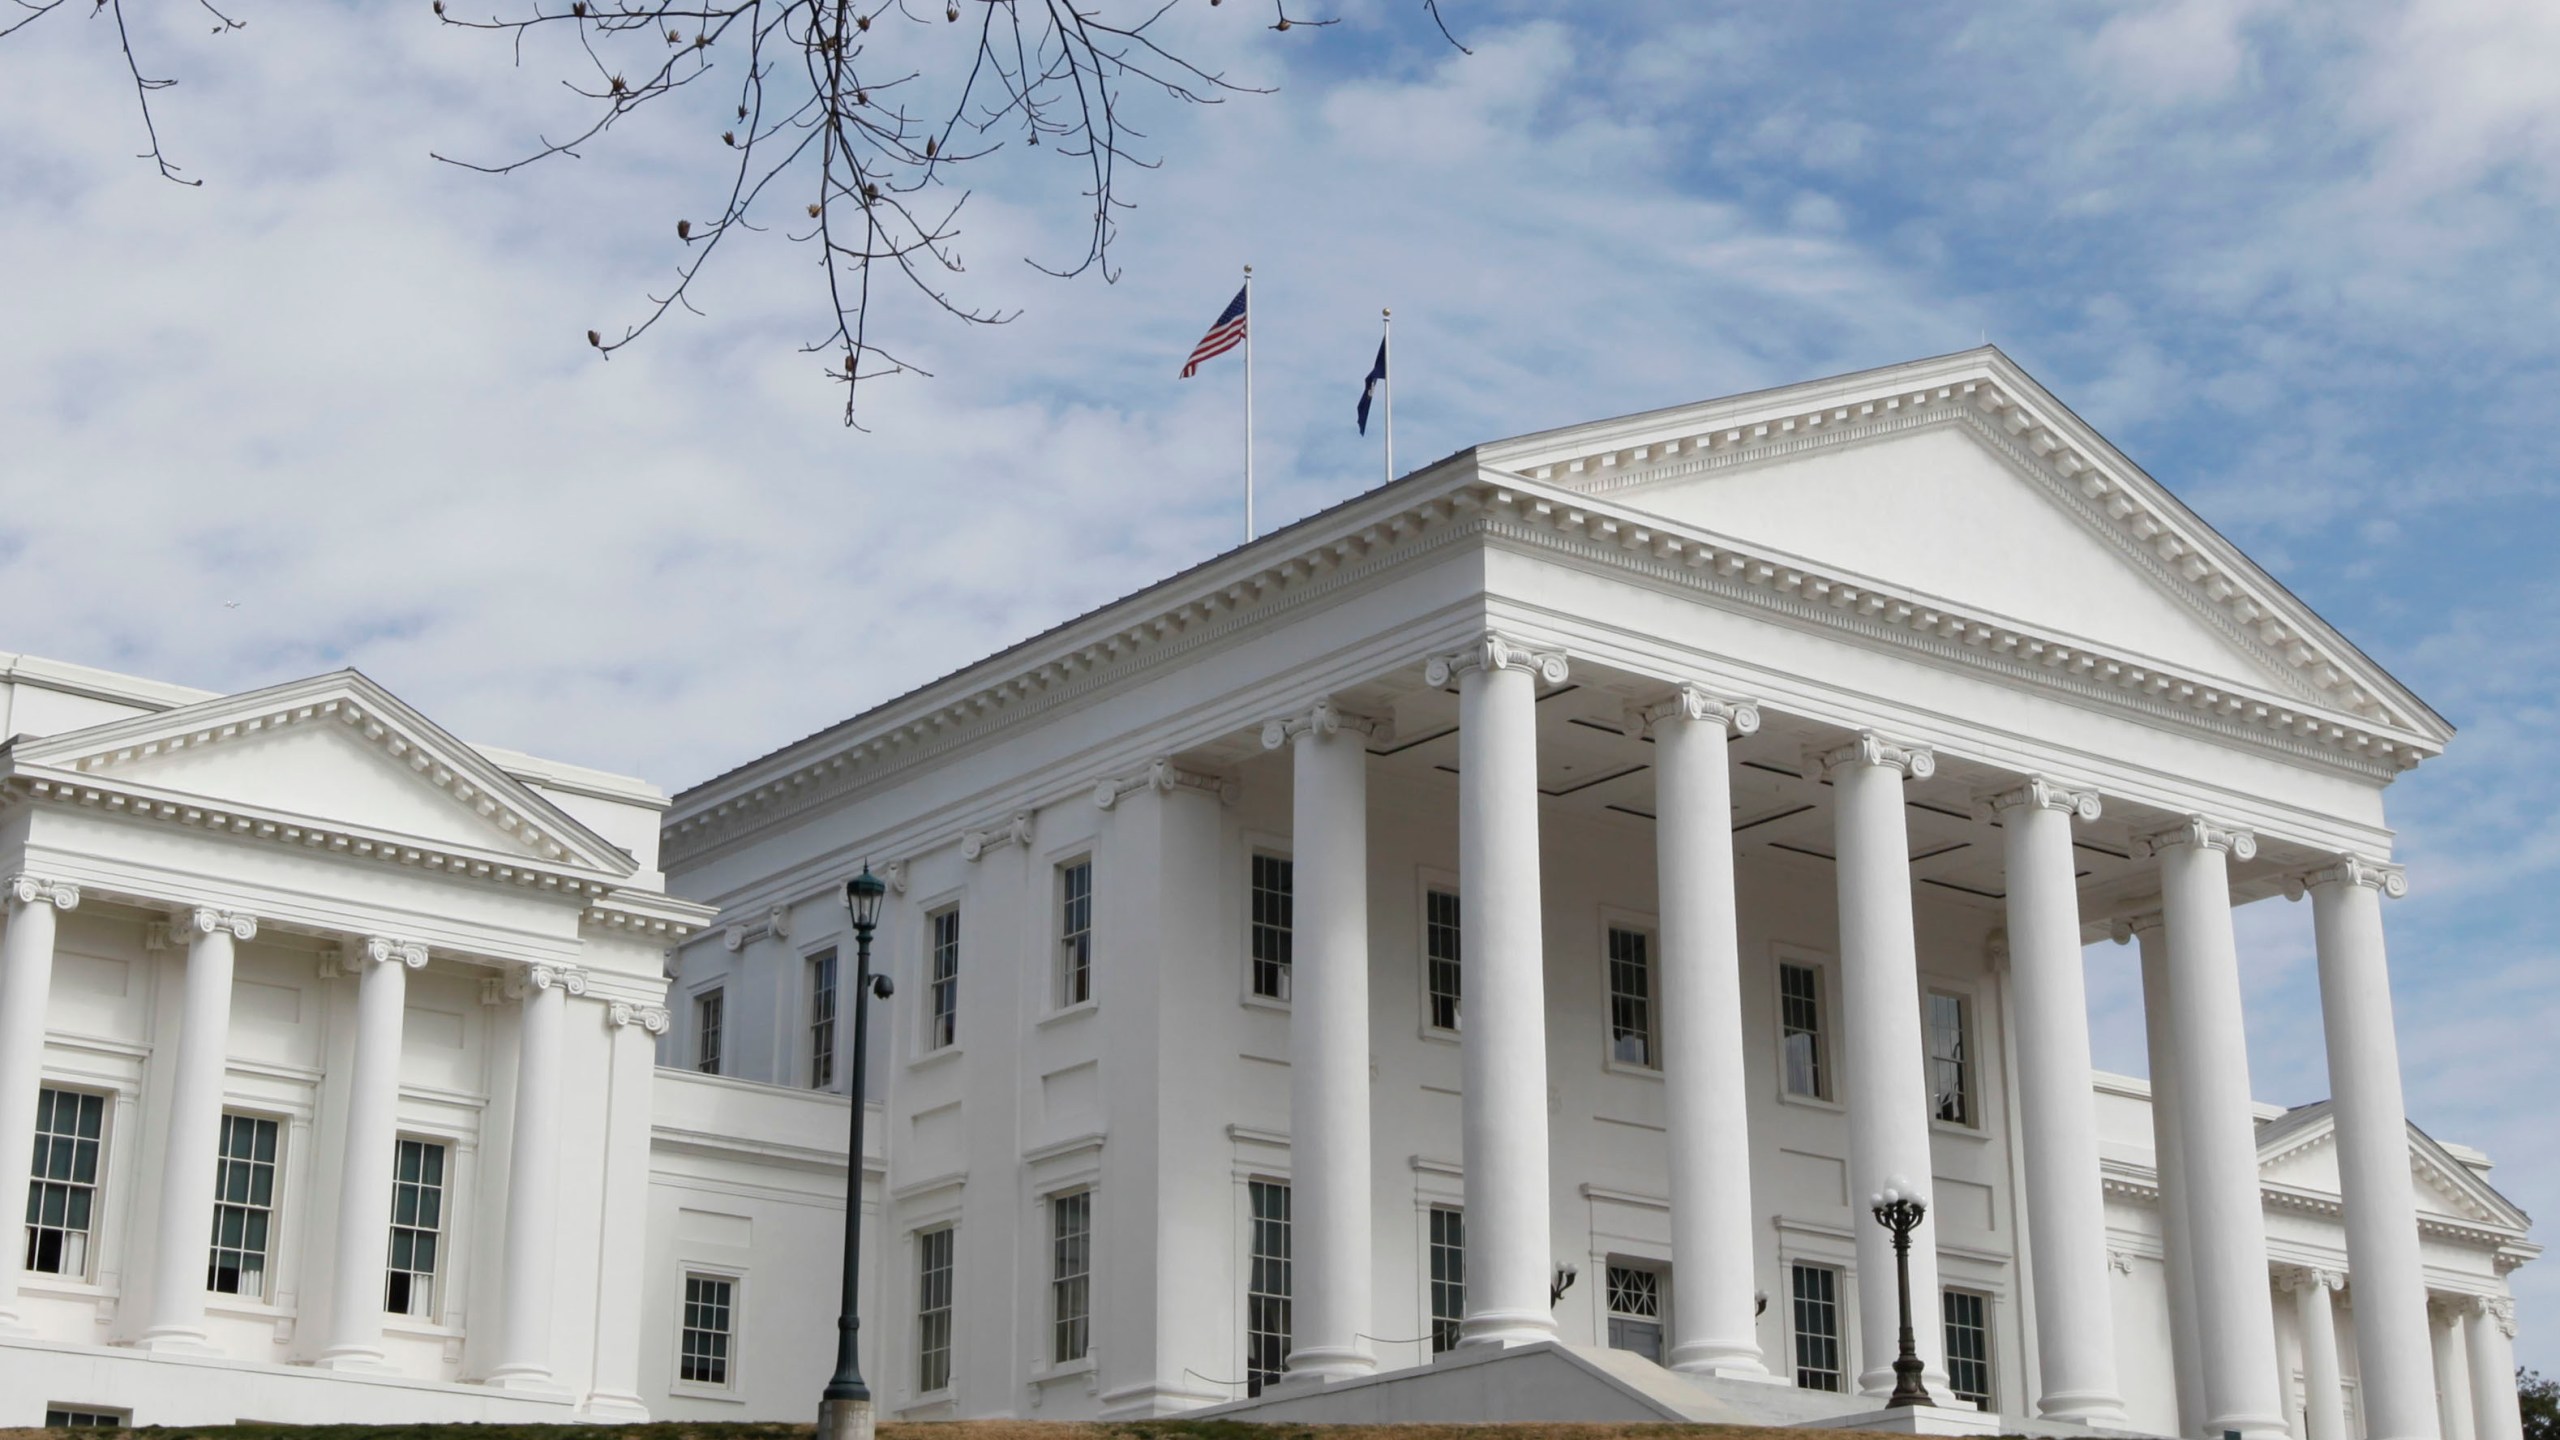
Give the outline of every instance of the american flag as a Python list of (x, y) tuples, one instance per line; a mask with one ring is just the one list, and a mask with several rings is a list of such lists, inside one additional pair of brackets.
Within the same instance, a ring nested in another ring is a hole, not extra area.
[(1240, 288), (1233, 300), (1221, 313), (1192, 351), (1181, 372), (1182, 378), (1191, 378), (1203, 363), (1234, 348), (1242, 342), (1247, 332), (1247, 289)]

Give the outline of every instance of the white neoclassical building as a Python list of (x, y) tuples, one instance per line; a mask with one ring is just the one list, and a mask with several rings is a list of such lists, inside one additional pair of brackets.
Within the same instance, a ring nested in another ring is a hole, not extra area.
[[(15, 657), (2, 676), (0, 1156), (30, 1156), (24, 1245), (0, 1257), (0, 1420), (803, 1418), (831, 1364), (854, 976), (840, 887), (866, 861), (890, 881), (868, 1077), (864, 1367), (888, 1416), (1842, 1420), (1880, 1407), (1896, 1352), (1896, 1270), (1867, 1197), (1900, 1182), (1929, 1201), (1909, 1262), (1933, 1430), (2517, 1440), (2507, 1273), (2539, 1252), (2479, 1152), (2420, 1133), (2403, 1113), (2383, 940), (2385, 900), (2401, 890), (2381, 795), (2451, 738), (2445, 723), (1994, 350), (1480, 445), (1165, 581), (668, 800), (642, 783), (461, 743), (352, 672), (224, 697)], [(2232, 907), (2291, 896), (2316, 936), (2333, 1095), (2287, 1111), (2251, 1097)], [(2153, 1083), (2092, 1072), (2081, 947), (2114, 936), (2096, 963), (2139, 969)]]

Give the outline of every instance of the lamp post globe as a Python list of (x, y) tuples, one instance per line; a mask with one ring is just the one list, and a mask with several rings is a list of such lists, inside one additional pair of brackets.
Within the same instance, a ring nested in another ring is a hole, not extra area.
[(870, 1440), (874, 1432), (874, 1402), (858, 1366), (858, 1306), (867, 1072), (868, 1001), (875, 997), (885, 1000), (894, 992), (890, 977), (871, 974), (869, 954), (888, 888), (865, 864), (861, 873), (845, 882), (844, 899), (855, 940), (857, 965), (852, 1018), (853, 1047), (848, 1089), (850, 1110), (842, 1273), (836, 1370), (822, 1392), (815, 1440)]

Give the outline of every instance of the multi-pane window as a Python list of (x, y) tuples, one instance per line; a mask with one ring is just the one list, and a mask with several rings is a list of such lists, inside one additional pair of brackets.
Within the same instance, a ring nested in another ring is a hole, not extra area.
[(1092, 999), (1092, 862), (1083, 858), (1060, 867), (1060, 958), (1058, 1003), (1061, 1008), (1082, 1004)]
[(826, 950), (813, 955), (809, 961), (809, 1027), (810, 1057), (809, 1086), (814, 1089), (831, 1089), (835, 1078), (838, 993), (838, 961), (834, 950)]
[(1942, 1297), (1945, 1349), (1949, 1387), (1955, 1398), (1987, 1411), (1993, 1408), (1988, 1296), (1960, 1289), (1946, 1289)]
[(1090, 1344), (1091, 1292), (1091, 1191), (1079, 1191), (1050, 1198), (1052, 1364), (1061, 1364), (1086, 1358)]
[(1843, 1382), (1838, 1270), (1826, 1266), (1799, 1264), (1791, 1265), (1792, 1315), (1796, 1387), (1839, 1392)]
[(1963, 996), (1933, 991), (1927, 997), (1929, 1067), (1933, 1113), (1937, 1120), (1970, 1127), (1975, 1124), (1974, 1076), (1969, 1039), (1969, 1005)]
[(28, 1271), (86, 1279), (89, 1274), (99, 1176), (105, 1096), (47, 1088), (39, 1090), (31, 1171), (27, 1195), (23, 1268)]
[(1830, 1080), (1823, 1026), (1821, 972), (1817, 967), (1784, 962), (1779, 966), (1784, 1082), (1787, 1094), (1820, 1099), (1829, 1099)]
[(715, 988), (698, 995), (695, 1004), (695, 1038), (696, 1052), (695, 1069), (701, 1073), (715, 1075), (722, 1074), (723, 1029), (725, 1013), (725, 998), (723, 989)]
[(1631, 1351), (1659, 1364), (1662, 1353), (1661, 1275), (1656, 1270), (1611, 1264), (1606, 1270), (1606, 1300), (1608, 1312), (1608, 1347)]
[(1460, 1023), (1461, 967), (1460, 897), (1454, 892), (1434, 889), (1425, 893), (1425, 975), (1428, 1025), (1433, 1030), (1456, 1031)]
[(1258, 997), (1286, 1001), (1291, 997), (1293, 931), (1294, 868), (1292, 859), (1258, 852), (1252, 856), (1250, 907), (1251, 993)]
[(1649, 1068), (1655, 1064), (1654, 991), (1648, 935), (1642, 931), (1612, 926), (1607, 930), (1609, 1000), (1610, 1056), (1615, 1063)]
[(1457, 1348), (1465, 1311), (1465, 1242), (1463, 1212), (1456, 1207), (1434, 1206), (1429, 1211), (1428, 1251), (1431, 1352), (1436, 1355)]
[(731, 1382), (731, 1363), (734, 1338), (734, 1280), (717, 1276), (687, 1273), (680, 1336), (679, 1378), (682, 1383), (726, 1388)]
[(276, 1120), (226, 1113), (221, 1118), (215, 1197), (207, 1287), (210, 1291), (264, 1299), (273, 1228), (279, 1125)]
[(69, 1406), (53, 1405), (46, 1408), (44, 1424), (47, 1428), (86, 1428), (119, 1429), (129, 1426), (131, 1421), (129, 1412), (88, 1406)]
[(943, 1049), (956, 1043), (961, 924), (961, 913), (957, 905), (938, 910), (928, 917), (929, 942), (926, 1049)]
[(947, 1226), (917, 1233), (917, 1392), (932, 1393), (949, 1389), (951, 1382), (952, 1344), (952, 1310), (954, 1290), (954, 1230)]
[(402, 1139), (397, 1143), (385, 1307), (388, 1313), (431, 1318), (435, 1312), (435, 1281), (439, 1272), (441, 1223), (445, 1195), (447, 1147), (436, 1142)]
[(1251, 1220), (1249, 1277), (1246, 1324), (1246, 1371), (1248, 1396), (1255, 1396), (1284, 1373), (1292, 1341), (1291, 1190), (1285, 1183), (1255, 1180), (1248, 1185)]

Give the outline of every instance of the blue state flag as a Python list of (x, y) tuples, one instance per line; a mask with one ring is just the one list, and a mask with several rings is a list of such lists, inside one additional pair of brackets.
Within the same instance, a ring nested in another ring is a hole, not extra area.
[(1386, 342), (1382, 340), (1375, 359), (1366, 377), (1357, 408), (1357, 422), (1359, 433), (1364, 434), (1373, 399), (1380, 385), (1387, 377), (1388, 352)]

